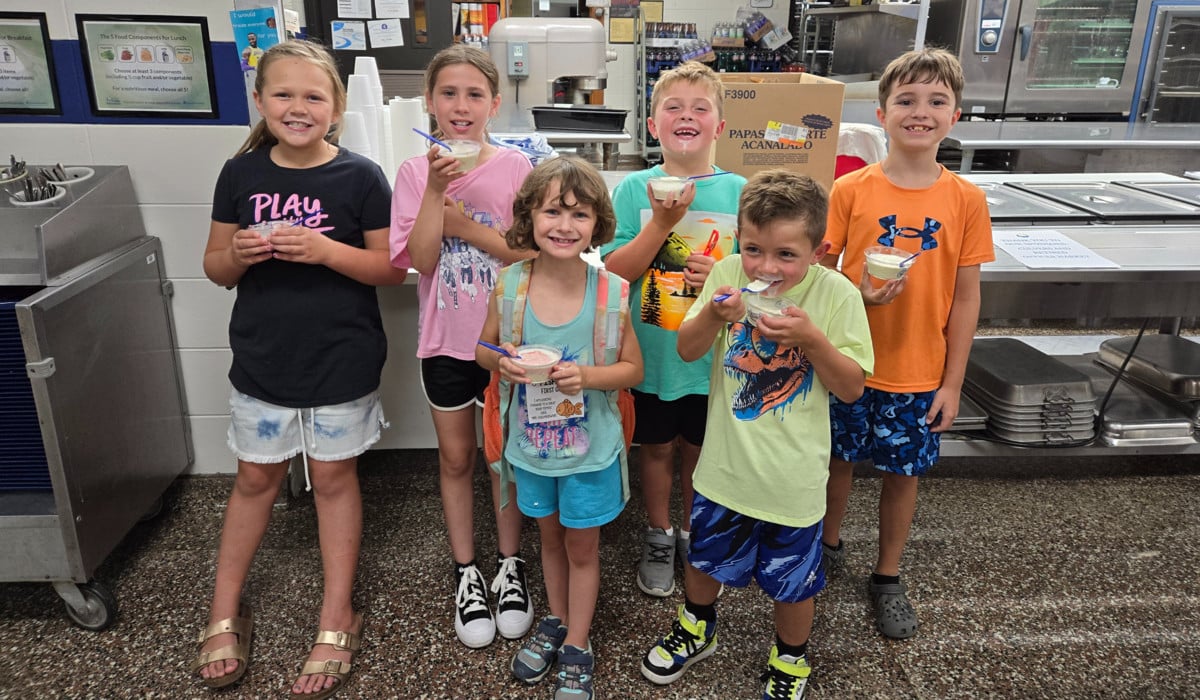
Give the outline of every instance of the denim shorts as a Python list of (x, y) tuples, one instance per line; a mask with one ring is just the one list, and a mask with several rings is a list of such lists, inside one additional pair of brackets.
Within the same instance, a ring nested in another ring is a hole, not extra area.
[(833, 457), (849, 462), (871, 460), (876, 469), (906, 476), (922, 476), (938, 461), (940, 447), (940, 434), (932, 432), (925, 419), (937, 392), (893, 393), (867, 387), (859, 401), (847, 405), (831, 395), (831, 452)]
[(696, 492), (691, 513), (692, 532), (688, 563), (721, 583), (735, 587), (746, 587), (753, 578), (771, 599), (783, 603), (797, 603), (811, 598), (826, 586), (821, 560), (822, 522), (806, 527), (786, 526), (749, 517), (713, 502)]
[(230, 401), (231, 423), (228, 433), (228, 445), (240, 461), (265, 464), (282, 462), (302, 453), (315, 460), (330, 462), (359, 456), (380, 438), (381, 429), (386, 426), (377, 390), (356, 400), (336, 405), (301, 409), (277, 406), (233, 390)]
[(519, 510), (528, 517), (540, 518), (559, 512), (559, 521), (565, 527), (575, 529), (596, 527), (609, 523), (621, 513), (625, 504), (621, 480), (621, 466), (619, 456), (612, 465), (600, 470), (558, 477), (554, 477), (537, 474), (519, 467), (513, 468)]

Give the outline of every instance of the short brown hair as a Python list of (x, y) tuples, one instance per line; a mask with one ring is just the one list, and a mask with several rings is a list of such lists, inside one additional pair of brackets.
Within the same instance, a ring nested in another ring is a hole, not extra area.
[(680, 82), (695, 84), (699, 83), (707, 87), (716, 108), (719, 119), (723, 119), (723, 87), (718, 74), (708, 66), (697, 61), (692, 60), (682, 63), (676, 67), (663, 72), (655, 84), (651, 95), (650, 114), (653, 117), (667, 90), (673, 85)]
[[(595, 167), (577, 156), (561, 156), (540, 162), (526, 178), (515, 197), (513, 205), (513, 224), (505, 235), (506, 242), (513, 250), (538, 250), (533, 235), (533, 212), (543, 204), (552, 184), (557, 182), (559, 186), (558, 205), (566, 207), (580, 205), (590, 205), (595, 213), (596, 221), (592, 234), (591, 245), (597, 247), (614, 240), (616, 219), (606, 183)], [(563, 199), (569, 194), (575, 200), (569, 203)]]
[(953, 92), (955, 109), (960, 106), (965, 82), (961, 64), (957, 56), (946, 50), (938, 48), (927, 48), (906, 52), (889, 63), (880, 78), (878, 86), (878, 98), (880, 107), (886, 110), (886, 101), (895, 87), (917, 82), (926, 83), (942, 82)]
[(781, 220), (803, 222), (806, 234), (814, 249), (820, 245), (824, 238), (828, 208), (828, 199), (822, 186), (809, 176), (782, 169), (771, 169), (758, 172), (752, 176), (744, 187), (739, 198), (738, 219), (739, 228), (747, 224), (761, 228)]

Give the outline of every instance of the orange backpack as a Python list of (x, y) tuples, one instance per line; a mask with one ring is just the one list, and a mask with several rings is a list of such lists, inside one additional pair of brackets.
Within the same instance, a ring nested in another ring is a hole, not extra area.
[[(598, 268), (596, 307), (593, 332), (593, 360), (596, 365), (608, 365), (617, 362), (629, 309), (629, 284), (622, 277)], [(502, 476), (502, 500), (507, 501), (507, 483), (511, 476), (511, 467), (503, 458), (508, 415), (513, 395), (509, 383), (501, 380), (498, 372), (494, 372), (484, 394), (483, 422), (484, 456), (489, 465)], [(501, 299), (499, 333), (500, 343), (511, 342), (515, 347), (520, 345), (528, 287), (532, 270), (532, 261), (526, 260), (501, 269), (497, 284)], [(620, 456), (624, 497), (629, 497), (627, 456), (632, 440), (635, 421), (633, 398), (629, 390), (606, 391), (613, 413), (620, 416), (625, 444)]]

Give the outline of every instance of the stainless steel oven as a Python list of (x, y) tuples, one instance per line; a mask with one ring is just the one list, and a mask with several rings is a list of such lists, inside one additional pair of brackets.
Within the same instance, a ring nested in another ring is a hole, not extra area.
[(1135, 116), (1137, 120), (1159, 124), (1200, 122), (1200, 0), (1159, 0), (1152, 3), (1150, 26), (1147, 30), (1141, 70), (1139, 74)]
[(926, 43), (951, 48), (961, 59), (966, 80), (962, 109), (965, 115), (1010, 116), (1063, 114), (1087, 118), (1117, 118), (1130, 114), (1151, 3), (1137, 0), (931, 0)]

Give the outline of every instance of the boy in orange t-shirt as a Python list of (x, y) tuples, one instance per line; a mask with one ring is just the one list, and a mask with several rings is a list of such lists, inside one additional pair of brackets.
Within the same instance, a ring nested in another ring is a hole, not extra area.
[[(918, 621), (898, 572), (916, 506), (918, 478), (937, 462), (941, 433), (949, 429), (958, 413), (962, 383), (980, 308), (980, 264), (994, 260), (990, 219), (984, 194), (979, 188), (943, 168), (936, 159), (939, 144), (959, 119), (963, 77), (958, 59), (944, 50), (910, 51), (891, 62), (880, 79), (877, 116), (889, 139), (886, 159), (836, 180), (831, 196), (826, 238), (832, 245), (822, 264), (835, 267), (840, 252), (842, 273), (859, 286), (866, 305), (877, 363), (862, 398), (850, 405), (831, 400), (832, 452), (822, 550), (828, 569), (836, 569), (845, 558), (840, 533), (851, 488), (854, 462), (870, 460), (883, 475), (879, 512), (879, 549), (869, 588), (879, 631), (889, 638), (904, 639), (916, 633)], [(865, 249), (883, 245), (920, 256), (905, 263), (902, 276), (881, 283), (865, 270)]]

